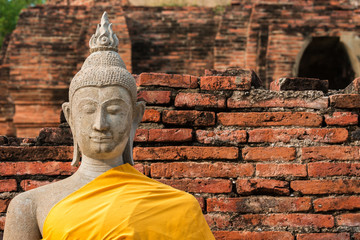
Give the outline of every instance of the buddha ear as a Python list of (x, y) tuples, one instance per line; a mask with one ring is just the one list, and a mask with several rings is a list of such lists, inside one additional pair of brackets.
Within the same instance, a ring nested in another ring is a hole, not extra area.
[(136, 102), (135, 106), (135, 110), (134, 114), (135, 114), (133, 122), (134, 125), (135, 123), (137, 128), (137, 126), (141, 121), (143, 117), (145, 110), (145, 102), (143, 101), (139, 101), (141, 102)]
[(70, 122), (71, 116), (70, 106), (69, 102), (64, 102), (62, 105), (62, 109), (66, 120), (70, 126), (71, 128), (71, 120)]
[(136, 102), (134, 112), (134, 117), (130, 132), (129, 138), (124, 151), (123, 155), (123, 159), (124, 163), (128, 163), (132, 165), (134, 165), (133, 155), (132, 152), (133, 144), (135, 133), (139, 123), (141, 122), (145, 109), (145, 102), (141, 101), (143, 102)]
[[(79, 166), (80, 156), (80, 150), (76, 140), (75, 134), (73, 130), (72, 128), (72, 131), (74, 147), (73, 154), (73, 159), (71, 163), (71, 165), (76, 167)], [(62, 109), (65, 117), (71, 129), (72, 127), (71, 116), (70, 106), (69, 102), (66, 102), (62, 104)]]

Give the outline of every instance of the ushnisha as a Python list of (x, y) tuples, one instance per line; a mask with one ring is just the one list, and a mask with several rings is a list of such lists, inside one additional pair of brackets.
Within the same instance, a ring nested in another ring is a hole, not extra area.
[(45, 239), (57, 240), (70, 239), (137, 239), (141, 240), (178, 239), (210, 240), (214, 238), (203, 216), (197, 200), (191, 195), (158, 182), (143, 175), (133, 167), (132, 148), (135, 131), (142, 118), (145, 106), (143, 102), (136, 102), (137, 91), (134, 78), (126, 69), (123, 61), (117, 52), (118, 40), (113, 32), (106, 13), (104, 13), (95, 33), (90, 40), (90, 55), (85, 61), (81, 69), (71, 81), (69, 92), (69, 101), (63, 104), (63, 111), (72, 132), (74, 141), (74, 150), (73, 165), (78, 165), (82, 154), (80, 168), (71, 176), (65, 179), (18, 195), (10, 203), (7, 214), (4, 237), (5, 240), (22, 239), (32, 240)]

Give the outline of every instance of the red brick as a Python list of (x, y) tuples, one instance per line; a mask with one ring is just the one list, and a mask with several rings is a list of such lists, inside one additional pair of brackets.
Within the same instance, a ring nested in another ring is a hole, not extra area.
[(344, 142), (347, 140), (348, 136), (348, 131), (344, 128), (333, 128), (331, 129), (306, 129), (305, 136), (307, 133), (309, 137), (304, 137), (306, 141), (307, 140), (322, 142), (329, 143), (339, 143)]
[(252, 226), (259, 226), (282, 227), (295, 227), (293, 228), (302, 227), (325, 228), (332, 228), (334, 225), (334, 220), (333, 216), (329, 215), (313, 214), (308, 214), (294, 213), (292, 214), (251, 214), (239, 216), (236, 220), (233, 221), (234, 225), (243, 227)]
[(359, 227), (360, 225), (360, 213), (346, 213), (348, 214), (343, 214), (339, 215), (336, 217), (337, 225), (342, 226), (348, 226)]
[(195, 193), (227, 193), (231, 192), (232, 188), (232, 184), (230, 180), (220, 179), (159, 179), (157, 180), (161, 182), (183, 191)]
[(3, 180), (0, 180), (0, 192), (5, 192), (16, 191), (17, 189), (17, 183), (15, 179), (7, 179)]
[(170, 101), (171, 91), (140, 91), (138, 94), (138, 100), (142, 100), (146, 102), (148, 104), (168, 104)]
[(16, 161), (14, 160), (23, 161), (29, 161), (56, 160), (71, 160), (73, 156), (73, 146), (38, 146), (26, 147), (20, 146), (22, 147), (8, 146), (2, 146), (0, 149), (0, 160), (7, 160)]
[(139, 87), (139, 83), (140, 85), (139, 80), (139, 75), (137, 74), (132, 73), (133, 78), (134, 77), (136, 84), (137, 87)]
[(360, 77), (359, 77), (355, 79), (345, 88), (345, 93), (349, 93), (358, 94), (360, 93)]
[(244, 78), (249, 78), (251, 82), (251, 86), (253, 86), (256, 88), (258, 88), (262, 86), (262, 82), (260, 78), (259, 78), (254, 70), (241, 68), (234, 67), (236, 68), (231, 67), (224, 70), (206, 69), (205, 68), (205, 72), (204, 76), (238, 76)]
[(247, 134), (245, 130), (216, 130), (216, 129), (211, 131), (209, 130), (197, 130), (196, 133), (197, 140), (201, 143), (209, 144), (224, 143), (232, 143), (230, 144), (245, 143), (247, 140)]
[(149, 129), (149, 141), (154, 142), (178, 142), (191, 141), (192, 139), (192, 129), (183, 129), (177, 128), (179, 129)]
[(306, 211), (310, 210), (311, 206), (311, 198), (307, 197), (296, 197), (298, 198), (290, 197), (244, 197), (240, 198), (207, 198), (207, 212), (225, 212), (248, 213), (257, 213), (266, 212), (266, 213), (273, 212), (291, 212)]
[(214, 231), (213, 233), (216, 239), (217, 240), (263, 240), (267, 239), (278, 240), (293, 240), (294, 238), (290, 232), (283, 232), (273, 231), (275, 232), (269, 231), (256, 232), (238, 231)]
[(289, 187), (289, 183), (285, 181), (276, 180), (270, 179), (238, 179), (236, 182), (236, 188), (238, 193), (243, 195), (258, 194), (269, 194), (284, 195), (288, 195), (290, 192)]
[[(42, 128), (39, 133), (39, 138), (38, 136), (39, 141), (42, 145), (49, 144), (54, 146), (54, 145), (58, 146), (63, 145), (72, 145), (73, 143), (73, 137), (70, 128)], [(30, 142), (33, 140), (29, 139), (23, 139), (22, 143), (36, 143), (36, 138), (34, 142)], [(66, 121), (67, 120), (63, 121), (66, 122)]]
[(302, 159), (305, 160), (360, 160), (359, 147), (353, 146), (320, 146), (316, 147), (306, 147), (302, 148)]
[(175, 106), (178, 107), (196, 107), (215, 108), (225, 108), (226, 98), (223, 96), (211, 94), (195, 93), (180, 93), (176, 96), (175, 101)]
[(48, 184), (52, 182), (50, 181), (45, 181), (31, 180), (27, 179), (29, 180), (22, 180), (20, 183), (20, 185), (24, 191), (26, 191), (37, 188), (41, 186), (47, 185)]
[(256, 164), (256, 175), (262, 177), (305, 177), (307, 176), (306, 165), (298, 164), (277, 164), (271, 163), (267, 164), (259, 163), (260, 164)]
[(339, 176), (360, 176), (360, 163), (353, 163), (333, 162), (316, 162), (312, 163), (308, 163), (308, 175), (311, 177), (320, 177)]
[(200, 206), (203, 212), (205, 209), (205, 201), (203, 197), (194, 196), (199, 203)]
[(134, 141), (139, 142), (180, 142), (191, 141), (192, 139), (192, 129), (183, 129), (177, 128), (179, 129), (137, 129), (136, 132), (135, 136)]
[(339, 197), (330, 197), (315, 199), (313, 202), (314, 208), (316, 212), (324, 211), (345, 210), (350, 210), (359, 209), (360, 207), (360, 197), (358, 196), (341, 196)]
[(7, 218), (4, 217), (0, 217), (0, 230), (4, 230), (5, 223), (5, 219)]
[(303, 194), (332, 194), (330, 193), (347, 194), (360, 193), (360, 180), (354, 179), (334, 179), (332, 180), (326, 179), (322, 180), (314, 180), (292, 181), (290, 187), (295, 191), (301, 192)]
[(290, 161), (295, 159), (296, 157), (296, 153), (295, 148), (291, 147), (246, 147), (242, 149), (242, 156), (245, 161)]
[(293, 141), (308, 140), (317, 142), (334, 143), (340, 143), (346, 141), (348, 137), (348, 131), (343, 128), (321, 129), (312, 129), (314, 128), (308, 129), (301, 128), (299, 129), (256, 129), (249, 131), (249, 142), (285, 142), (287, 143)]
[(350, 234), (348, 233), (307, 233), (303, 234), (298, 234), (297, 236), (297, 240), (315, 240), (313, 239), (320, 240), (350, 240)]
[(211, 213), (212, 214), (205, 214), (204, 216), (210, 228), (227, 229), (230, 225), (230, 216), (226, 215), (219, 214), (215, 214)]
[(227, 104), (228, 108), (277, 108), (281, 107), (286, 108), (307, 108), (320, 109), (324, 109), (328, 107), (328, 97), (322, 97), (315, 99), (297, 98), (293, 98), (273, 97), (269, 99), (259, 100), (257, 99), (258, 95), (252, 96), (247, 96), (242, 94), (242, 92), (234, 92), (231, 98), (227, 99)]
[(251, 78), (250, 78), (246, 76), (205, 76), (200, 78), (200, 88), (203, 90), (250, 90), (251, 86)]
[(70, 175), (76, 171), (76, 168), (71, 166), (69, 162), (0, 162), (0, 175), (4, 176), (19, 175)]
[(353, 239), (356, 240), (360, 240), (360, 233), (354, 233), (353, 235)]
[(245, 127), (278, 126), (311, 126), (313, 127), (320, 126), (322, 122), (322, 117), (316, 113), (304, 112), (238, 112), (236, 113), (218, 113), (218, 119), (219, 123), (225, 126), (241, 126)]
[(160, 111), (159, 111), (155, 109), (146, 109), (143, 116), (142, 121), (143, 122), (160, 122), (160, 118), (161, 114)]
[(327, 125), (332, 125), (343, 126), (354, 125), (358, 124), (358, 115), (350, 112), (334, 112), (332, 115), (328, 114), (325, 115), (325, 121)]
[(254, 172), (254, 168), (252, 164), (225, 163), (220, 162), (210, 163), (178, 162), (173, 163), (155, 163), (151, 164), (151, 176), (159, 178), (161, 177), (170, 178), (180, 178), (187, 177), (191, 178), (196, 177), (235, 177), (252, 176)]
[(202, 111), (188, 110), (165, 110), (163, 113), (163, 117), (162, 119), (163, 123), (168, 124), (178, 125), (195, 126), (211, 126), (215, 125), (215, 113), (213, 112)]
[(287, 90), (297, 91), (316, 90), (326, 92), (328, 91), (328, 87), (329, 85), (328, 80), (322, 80), (315, 78), (293, 77), (283, 77), (285, 78), (280, 78), (270, 83), (270, 89), (276, 91), (289, 91)]
[(147, 129), (136, 129), (135, 135), (134, 137), (134, 141), (137, 142), (147, 142), (149, 138), (149, 130)]
[(140, 172), (145, 175), (149, 175), (148, 172), (149, 169), (147, 169), (148, 166), (141, 164), (136, 164), (135, 163), (134, 168)]
[(360, 95), (358, 94), (337, 94), (339, 95), (334, 95), (330, 96), (330, 106), (334, 107), (335, 108), (360, 108)]
[(234, 159), (234, 160), (238, 158), (238, 149), (235, 147), (208, 147), (186, 146), (167, 146), (165, 147), (135, 147), (133, 150), (135, 160), (187, 160), (210, 159)]
[(158, 86), (164, 86), (176, 88), (197, 88), (198, 86), (198, 78), (194, 76), (186, 75), (173, 74), (155, 73), (142, 73), (139, 77), (139, 86), (152, 86), (150, 85)]
[(0, 199), (0, 213), (5, 212), (6, 212), (8, 206), (10, 202), (10, 199)]
[[(40, 128), (45, 125), (52, 126), (57, 126), (56, 123), (59, 123), (59, 119), (61, 107), (60, 108), (59, 100), (55, 102), (55, 99), (50, 99), (42, 95), (42, 99), (36, 100), (33, 102), (30, 101), (25, 104), (23, 99), (31, 99), (31, 95), (27, 96), (30, 94), (35, 94), (40, 92), (36, 91), (42, 88), (32, 89), (27, 89), (23, 86), (28, 92), (27, 92), (26, 96), (16, 96), (21, 98), (20, 103), (16, 103), (16, 109), (15, 114), (13, 119), (15, 123), (20, 123), (26, 125), (29, 129), (31, 125), (32, 126)], [(20, 137), (34, 137), (38, 134), (38, 130), (35, 134), (30, 134), (31, 132), (26, 128), (22, 134), (17, 131), (17, 135)], [(34, 104), (38, 101), (39, 102), (46, 102), (49, 104)], [(62, 95), (66, 92), (64, 91), (59, 94), (59, 92), (55, 95)], [(59, 98), (65, 100), (64, 95)], [(57, 98), (60, 96), (53, 96), (53, 98)], [(19, 126), (16, 128), (21, 129), (21, 127)], [(29, 133), (26, 135), (24, 133)]]

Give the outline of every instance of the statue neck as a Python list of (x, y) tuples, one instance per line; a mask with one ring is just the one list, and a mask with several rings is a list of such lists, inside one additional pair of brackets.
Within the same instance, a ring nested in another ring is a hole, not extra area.
[(87, 181), (91, 181), (103, 173), (113, 168), (121, 165), (125, 163), (124, 162), (122, 156), (122, 155), (113, 159), (103, 160), (95, 159), (82, 155), (82, 159), (81, 164), (77, 172), (82, 179), (82, 180)]

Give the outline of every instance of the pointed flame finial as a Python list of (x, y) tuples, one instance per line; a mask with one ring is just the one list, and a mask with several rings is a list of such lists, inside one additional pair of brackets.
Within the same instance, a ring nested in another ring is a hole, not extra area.
[(118, 43), (119, 43), (118, 39), (116, 35), (113, 31), (112, 29), (112, 25), (109, 21), (108, 16), (106, 12), (104, 12), (102, 16), (100, 24), (97, 25), (97, 28), (95, 34), (93, 34), (89, 42), (90, 50), (91, 53), (98, 51), (113, 51), (117, 52)]

